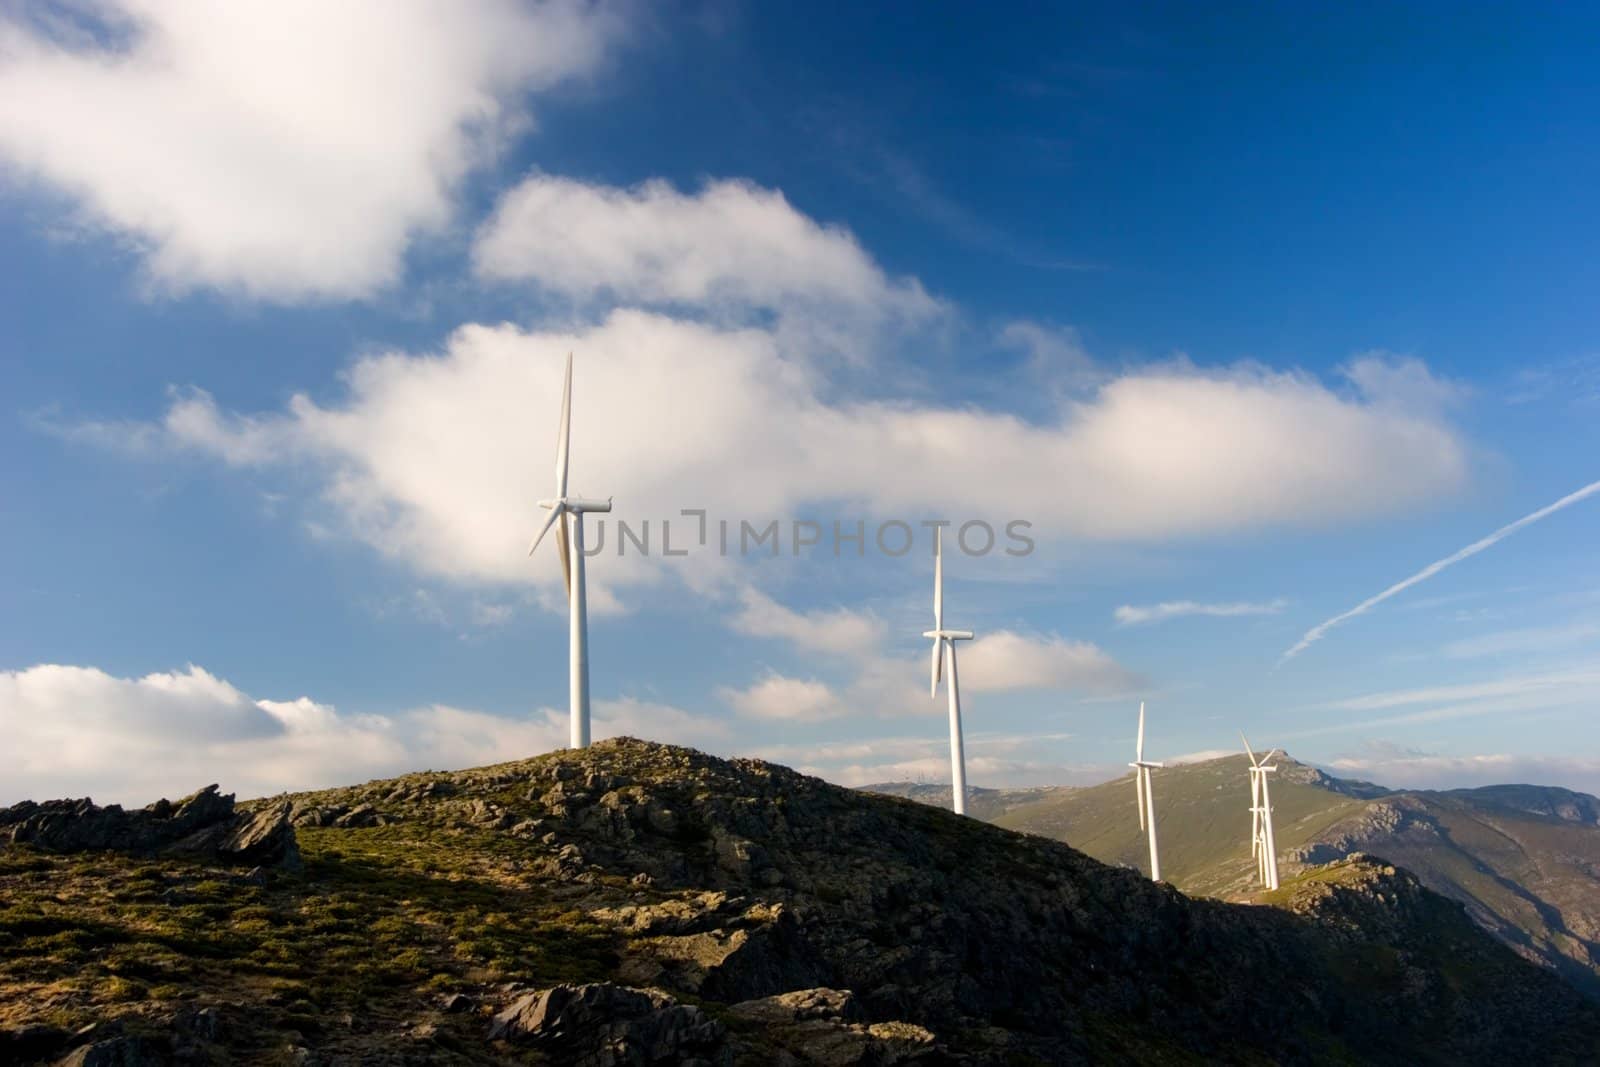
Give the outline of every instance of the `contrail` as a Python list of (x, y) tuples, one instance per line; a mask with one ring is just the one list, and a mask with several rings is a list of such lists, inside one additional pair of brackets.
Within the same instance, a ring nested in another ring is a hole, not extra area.
[(1343, 613), (1333, 617), (1308, 630), (1296, 644), (1283, 654), (1279, 661), (1280, 665), (1300, 653), (1336, 626), (1365, 613), (1378, 604), (1456, 564), (1490, 547), (1519, 530), (1586, 498), (1600, 492), (1600, 481), (1595, 481), (1551, 504), (1503, 527), (1447, 557), (1431, 564), (1416, 573)]

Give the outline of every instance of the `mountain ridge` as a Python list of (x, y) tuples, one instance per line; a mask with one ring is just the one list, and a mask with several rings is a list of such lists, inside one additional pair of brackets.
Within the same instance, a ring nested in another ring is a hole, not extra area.
[[(1377, 856), (1410, 870), (1426, 885), (1462, 903), (1476, 922), (1529, 960), (1552, 969), (1591, 996), (1600, 997), (1600, 799), (1570, 789), (1512, 784), (1448, 790), (1395, 789), (1337, 777), (1282, 753), (1272, 791), (1281, 868), (1288, 873), (1357, 852)], [(1242, 755), (1169, 766), (1154, 777), (1164, 877), (1186, 892), (1229, 899), (1254, 897), (1253, 862), (1249, 857), (1247, 759)], [(1003, 826), (1064, 841), (1106, 862), (1147, 869), (1147, 842), (1138, 827), (1129, 775), (1092, 786), (992, 792), (974, 812)], [(869, 788), (893, 792), (903, 786), (890, 783)]]
[(1361, 856), (1309, 869), (1266, 908), (1192, 898), (1042, 837), (1018, 834), (908, 800), (862, 794), (775, 765), (622, 739), (491, 767), (416, 775), (240, 804), (246, 816), (274, 810), (293, 824), (302, 868), (241, 871), (203, 859), (96, 851), (64, 854), (15, 843), (0, 852), (0, 1044), (32, 1040), (36, 1063), (64, 1055), (147, 1056), (138, 1062), (503, 1063), (705, 1062), (717, 1064), (1199, 1062), (1487, 1062), (1533, 1047), (1553, 1062), (1585, 1062), (1600, 1052), (1600, 1012), (1555, 978), (1515, 957), (1404, 870)]

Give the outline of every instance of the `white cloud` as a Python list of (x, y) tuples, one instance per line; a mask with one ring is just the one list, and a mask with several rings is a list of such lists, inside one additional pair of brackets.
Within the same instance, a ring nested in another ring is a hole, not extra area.
[(1120, 625), (1136, 625), (1167, 621), (1171, 619), (1189, 616), (1234, 617), (1279, 614), (1287, 604), (1287, 600), (1280, 599), (1268, 602), (1239, 602), (1203, 603), (1190, 600), (1166, 602), (1153, 605), (1121, 605), (1114, 610), (1114, 619)]
[[(940, 731), (924, 736), (896, 736), (853, 741), (768, 745), (756, 751), (760, 758), (793, 765), (802, 770), (844, 785), (857, 786), (905, 781), (947, 783), (951, 780), (947, 737)], [(1049, 755), (1051, 747), (1070, 738), (1070, 734), (1001, 735), (969, 733), (965, 740), (967, 776), (970, 784), (989, 788), (1098, 783), (1116, 777), (1119, 772), (1114, 765), (1082, 763)]]
[(1450, 658), (1475, 658), (1513, 654), (1536, 654), (1588, 642), (1600, 636), (1600, 626), (1593, 623), (1572, 623), (1557, 626), (1510, 629), (1449, 642), (1440, 649), (1443, 655)]
[(751, 718), (792, 721), (818, 721), (837, 717), (846, 711), (828, 685), (817, 680), (793, 678), (774, 673), (744, 689), (721, 688), (718, 695), (741, 715)]
[(1386, 753), (1370, 752), (1336, 758), (1325, 766), (1335, 774), (1369, 780), (1393, 789), (1450, 789), (1502, 784), (1553, 785), (1600, 795), (1600, 756), (1536, 756), (1502, 753), (1451, 755), (1398, 751)]
[[(8, 740), (0, 755), (0, 805), (27, 798), (91, 795), (102, 802), (144, 804), (162, 795), (174, 797), (214, 781), (244, 796), (339, 785), (426, 768), (455, 769), (526, 757), (565, 746), (568, 735), (567, 713), (550, 708), (511, 718), (437, 704), (388, 714), (348, 714), (305, 697), (287, 701), (255, 699), (199, 667), (123, 679), (89, 667), (40, 665), (0, 674), (0, 731)], [(704, 746), (725, 741), (726, 725), (668, 706), (627, 699), (595, 703), (594, 738), (624, 734)]]
[(277, 301), (363, 297), (398, 279), (407, 245), (418, 232), (439, 230), (452, 220), (455, 188), (466, 173), (488, 159), (509, 130), (529, 122), (521, 97), (592, 70), (621, 27), (608, 9), (561, 1), (533, 4), (493, 0), (463, 6), (437, 0), (281, 0), (203, 5), (135, 0), (111, 0), (86, 7), (94, 31), (64, 32), (69, 20), (0, 16), (0, 161), (74, 203), (79, 223), (120, 234), (141, 256), (153, 282), (172, 291), (213, 287)]
[[(1103, 696), (1129, 692), (1143, 684), (1142, 679), (1093, 643), (1068, 640), (1055, 635), (1029, 635), (1001, 630), (958, 645), (959, 688), (964, 698), (986, 693), (1052, 690), (1083, 696)], [(842, 701), (853, 713), (878, 717), (944, 715), (945, 697), (931, 698), (928, 684), (930, 667), (929, 651), (925, 648), (910, 657), (886, 656), (863, 662), (854, 680), (846, 687)]]
[(1003, 630), (980, 636), (959, 652), (959, 669), (962, 688), (973, 693), (1035, 689), (1060, 689), (1099, 694), (1124, 692), (1136, 687), (1139, 679), (1096, 645), (1054, 636), (1031, 636)]
[(1096, 365), (1084, 346), (1078, 331), (1070, 327), (1049, 326), (1026, 320), (1019, 320), (1006, 324), (998, 333), (1000, 345), (1026, 353), (1034, 374), (1059, 383), (1064, 390), (1094, 384), (1105, 379), (1107, 374)]
[(753, 588), (748, 587), (741, 591), (741, 610), (730, 620), (734, 630), (752, 635), (786, 639), (804, 650), (854, 657), (873, 654), (880, 647), (886, 634), (886, 626), (882, 620), (871, 614), (843, 608), (820, 610), (803, 613), (792, 610)]
[[(1406, 510), (1460, 487), (1467, 475), (1465, 448), (1446, 424), (1352, 401), (1303, 376), (1240, 368), (1214, 373), (1167, 367), (1125, 374), (1044, 426), (997, 412), (823, 398), (816, 378), (784, 353), (776, 336), (761, 329), (726, 329), (626, 309), (577, 332), (525, 331), (509, 325), (462, 327), (440, 354), (367, 355), (347, 371), (347, 395), (325, 405), (297, 395), (284, 413), (239, 415), (220, 410), (203, 392), (176, 395), (161, 426), (80, 426), (90, 438), (188, 446), (238, 466), (288, 466), (319, 473), (327, 523), (424, 572), (466, 582), (559, 584), (559, 567), (525, 559), (526, 541), (540, 515), (532, 501), (548, 491), (562, 361), (570, 349), (579, 353), (574, 399), (573, 481), (580, 493), (617, 496), (613, 520), (677, 519), (683, 507), (705, 507), (716, 518), (764, 520), (831, 506), (882, 518), (958, 514), (1004, 522), (1026, 516), (1038, 538), (1159, 539), (1286, 524), (1317, 525)], [(731, 567), (706, 551), (683, 563), (632, 554), (617, 560), (614, 523), (605, 553), (590, 570), (600, 596), (608, 587), (659, 580), (666, 567)]]
[(850, 309), (873, 316), (884, 314), (919, 318), (937, 308), (915, 280), (890, 280), (846, 229), (819, 224), (792, 207), (781, 192), (740, 181), (715, 181), (688, 195), (657, 179), (629, 189), (594, 185), (537, 173), (504, 195), (494, 215), (480, 231), (472, 256), (479, 276), (500, 281), (532, 281), (545, 289), (583, 300), (605, 297), (624, 303), (768, 308)]
[(1510, 696), (1565, 692), (1600, 684), (1600, 671), (1582, 668), (1527, 675), (1515, 675), (1467, 683), (1384, 691), (1331, 702), (1327, 707), (1344, 710), (1373, 710), (1421, 704), (1458, 703)]
[(1379, 692), (1331, 702), (1320, 707), (1344, 712), (1363, 711), (1388, 713), (1360, 719), (1343, 716), (1330, 724), (1280, 734), (1291, 738), (1343, 733), (1370, 727), (1397, 727), (1492, 715), (1525, 720), (1585, 713), (1600, 701), (1600, 671), (1584, 668), (1503, 677), (1466, 683)]

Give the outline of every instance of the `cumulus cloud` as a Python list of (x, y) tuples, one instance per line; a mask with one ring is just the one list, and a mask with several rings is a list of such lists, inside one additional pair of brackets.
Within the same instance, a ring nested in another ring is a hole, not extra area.
[(1066, 689), (1095, 694), (1109, 694), (1129, 691), (1139, 684), (1138, 678), (1093, 643), (1065, 639), (1056, 635), (1032, 636), (1003, 630), (979, 637), (960, 651), (960, 681), (966, 691), (976, 692), (1036, 689)]
[[(283, 412), (234, 414), (195, 391), (176, 395), (160, 426), (82, 427), (90, 437), (193, 448), (236, 466), (271, 467), (293, 463), (318, 475), (330, 524), (423, 572), (478, 583), (559, 583), (559, 568), (528, 564), (525, 543), (540, 515), (532, 502), (548, 491), (563, 359), (570, 349), (579, 353), (574, 399), (573, 479), (575, 491), (616, 497), (615, 519), (661, 521), (693, 506), (730, 519), (790, 516), (828, 505), (886, 518), (959, 513), (1003, 522), (1026, 516), (1042, 538), (1153, 539), (1283, 525), (1321, 525), (1409, 509), (1460, 487), (1467, 475), (1466, 449), (1448, 424), (1343, 396), (1309, 378), (1245, 367), (1216, 372), (1151, 367), (1112, 380), (1047, 424), (1033, 424), (1000, 412), (832, 398), (762, 328), (727, 329), (638, 310), (618, 310), (596, 325), (568, 332), (472, 325), (458, 330), (441, 353), (385, 353), (363, 357), (348, 370), (346, 395), (323, 404), (297, 395)], [(598, 587), (658, 580), (667, 561), (633, 554), (617, 559), (615, 527), (591, 574)]]
[[(525, 716), (506, 717), (439, 704), (384, 714), (349, 714), (306, 697), (285, 701), (253, 698), (198, 666), (122, 679), (95, 668), (46, 664), (0, 674), (0, 731), (8, 740), (0, 756), (0, 805), (23, 799), (91, 795), (100, 801), (142, 805), (162, 795), (177, 796), (214, 781), (245, 796), (338, 785), (426, 768), (451, 769), (522, 758), (565, 746), (569, 730), (565, 710), (540, 709)], [(594, 738), (627, 734), (704, 746), (717, 744), (727, 737), (725, 724), (664, 705), (625, 699), (595, 703)]]
[(1189, 600), (1165, 602), (1152, 605), (1121, 605), (1114, 610), (1114, 618), (1118, 625), (1137, 625), (1160, 622), (1188, 616), (1229, 617), (1271, 615), (1280, 613), (1287, 605), (1287, 600), (1279, 599), (1267, 602), (1235, 602), (1205, 603)]
[(722, 698), (741, 715), (757, 719), (798, 721), (816, 721), (838, 717), (847, 710), (840, 704), (831, 688), (824, 683), (813, 679), (798, 679), (774, 673), (744, 689), (722, 688), (719, 692)]
[[(924, 736), (895, 736), (848, 741), (805, 744), (773, 744), (757, 750), (759, 757), (790, 765), (840, 784), (855, 786), (899, 782), (949, 783), (951, 777), (947, 738), (942, 732)], [(989, 788), (1092, 784), (1117, 777), (1120, 765), (1078, 762), (1051, 752), (1073, 735), (1060, 733), (1022, 735), (969, 733), (965, 740), (967, 774), (970, 784)]]
[(715, 181), (688, 195), (657, 179), (627, 190), (537, 173), (506, 193), (478, 236), (472, 253), (476, 272), (489, 280), (535, 282), (541, 288), (585, 301), (599, 297), (632, 304), (684, 304), (707, 308), (728, 305), (773, 309), (851, 309), (870, 315), (927, 316), (937, 307), (915, 280), (890, 280), (845, 228), (821, 225), (792, 207), (782, 193), (741, 181)]
[(463, 6), (435, 0), (353, 0), (332, 4), (295, 0), (200, 5), (107, 0), (75, 11), (93, 24), (72, 32), (73, 20), (0, 16), (0, 162), (70, 201), (80, 223), (120, 235), (141, 257), (153, 282), (174, 291), (213, 287), (277, 301), (362, 297), (398, 279), (408, 242), (421, 231), (438, 231), (452, 220), (455, 190), (462, 177), (489, 158), (508, 130), (530, 123), (523, 97), (594, 69), (620, 26), (607, 9), (559, 0), (537, 4), (495, 0)]
[[(1057, 635), (1032, 635), (1000, 630), (958, 645), (958, 672), (963, 697), (986, 693), (1052, 690), (1079, 696), (1106, 696), (1133, 691), (1144, 684), (1143, 679), (1093, 643), (1065, 639)], [(841, 698), (852, 713), (882, 717), (944, 714), (944, 698), (931, 699), (928, 686), (929, 659), (926, 647), (913, 656), (881, 656), (864, 662)]]
[(758, 590), (748, 587), (741, 591), (741, 607), (730, 623), (735, 630), (756, 636), (786, 639), (802, 650), (857, 657), (877, 651), (886, 635), (886, 627), (883, 621), (872, 614), (844, 608), (826, 609), (802, 613), (784, 606)]

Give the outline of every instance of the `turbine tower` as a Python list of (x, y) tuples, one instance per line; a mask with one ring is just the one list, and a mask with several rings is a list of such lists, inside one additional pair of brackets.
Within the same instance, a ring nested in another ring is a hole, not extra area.
[(1270, 750), (1258, 761), (1241, 731), (1241, 736), (1251, 763), (1249, 770), (1251, 787), (1252, 837), (1252, 856), (1257, 860), (1257, 875), (1267, 890), (1279, 889), (1279, 882), (1268, 777), (1277, 768), (1268, 762), (1277, 750)]
[(570, 748), (587, 748), (590, 742), (590, 717), (586, 625), (585, 558), (583, 548), (583, 515), (587, 512), (610, 512), (612, 505), (611, 499), (599, 500), (567, 495), (572, 372), (572, 356), (569, 351), (566, 363), (556, 458), (556, 491), (553, 498), (537, 502), (551, 512), (528, 550), (531, 557), (553, 525), (557, 530), (557, 540), (569, 602), (570, 688)]
[(934, 629), (924, 632), (923, 637), (933, 638), (930, 695), (936, 699), (942, 671), (947, 671), (953, 810), (958, 814), (965, 814), (966, 787), (955, 641), (974, 639), (973, 631), (945, 630), (943, 620), (942, 566), (942, 546), (940, 530), (935, 527)]
[(1151, 876), (1151, 880), (1159, 883), (1161, 879), (1151, 775), (1151, 770), (1165, 767), (1163, 762), (1146, 761), (1144, 757), (1145, 705), (1141, 701), (1136, 746), (1136, 760), (1128, 765), (1135, 769), (1136, 793), (1141, 830), (1148, 829)]

